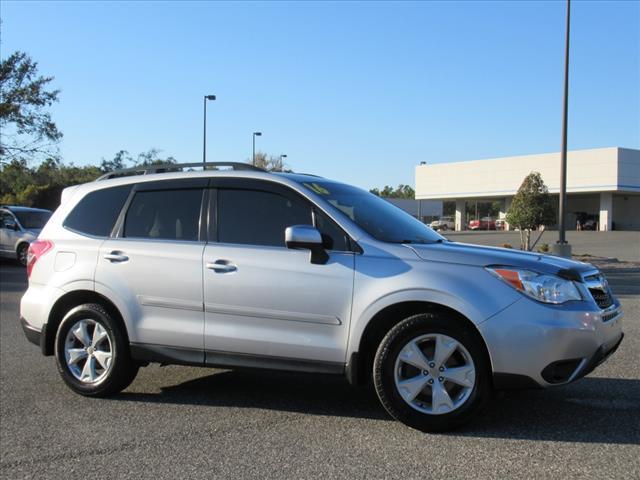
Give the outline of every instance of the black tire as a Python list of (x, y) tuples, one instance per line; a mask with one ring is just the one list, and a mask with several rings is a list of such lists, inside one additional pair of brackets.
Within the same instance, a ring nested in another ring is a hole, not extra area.
[(444, 225), (440, 227), (440, 230), (447, 231), (448, 229), (447, 225)]
[[(383, 406), (394, 418), (411, 427), (426, 432), (434, 432), (451, 430), (469, 421), (487, 402), (491, 395), (490, 368), (483, 346), (474, 334), (466, 330), (454, 319), (439, 314), (425, 313), (411, 316), (399, 323), (387, 333), (378, 348), (374, 361), (373, 376), (376, 392)], [(475, 368), (475, 382), (466, 400), (457, 408), (447, 413), (435, 414), (424, 413), (409, 405), (403, 398), (396, 387), (395, 376), (396, 361), (403, 347), (421, 335), (443, 334), (455, 340), (464, 347), (471, 357)]]
[(18, 246), (18, 248), (16, 254), (18, 263), (23, 266), (26, 267), (27, 263), (27, 254), (29, 246), (27, 243), (23, 243)]
[[(58, 328), (55, 341), (55, 354), (58, 370), (65, 383), (75, 392), (85, 396), (108, 396), (119, 392), (128, 387), (137, 375), (139, 365), (131, 359), (129, 347), (125, 334), (116, 320), (99, 304), (83, 304), (72, 309), (66, 314)], [(95, 383), (86, 383), (75, 377), (67, 363), (65, 356), (65, 344), (69, 331), (81, 320), (89, 320), (102, 326), (106, 331), (110, 344), (111, 362), (108, 371), (101, 380)]]

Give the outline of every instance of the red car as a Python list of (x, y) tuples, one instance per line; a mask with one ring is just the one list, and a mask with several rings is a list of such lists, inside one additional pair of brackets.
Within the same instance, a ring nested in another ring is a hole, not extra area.
[(471, 220), (468, 225), (469, 230), (496, 230), (496, 224), (495, 220), (494, 220), (489, 217), (484, 217), (479, 220)]

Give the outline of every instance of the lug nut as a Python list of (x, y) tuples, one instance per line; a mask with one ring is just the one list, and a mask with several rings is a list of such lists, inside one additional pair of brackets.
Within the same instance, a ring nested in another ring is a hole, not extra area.
[(435, 366), (435, 363), (432, 362), (428, 365), (432, 368), (436, 367)]
[(428, 383), (431, 384), (435, 383), (434, 382), (434, 380), (433, 379), (429, 379)]
[(424, 376), (428, 376), (429, 374), (427, 370), (423, 370), (422, 373)]
[(440, 376), (439, 378), (438, 376), (438, 380), (441, 382), (445, 381), (444, 380), (444, 377)]
[(444, 370), (444, 367), (440, 367), (439, 370), (441, 372), (445, 371)]

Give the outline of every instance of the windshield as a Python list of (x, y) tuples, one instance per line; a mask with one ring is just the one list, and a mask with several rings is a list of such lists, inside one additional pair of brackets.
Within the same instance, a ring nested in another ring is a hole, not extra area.
[(358, 188), (343, 184), (319, 181), (303, 182), (302, 185), (323, 198), (369, 234), (380, 241), (396, 243), (432, 243), (446, 240), (430, 228), (399, 208), (384, 199)]
[(13, 213), (17, 218), (21, 226), (25, 229), (42, 229), (53, 213), (49, 211), (14, 211)]

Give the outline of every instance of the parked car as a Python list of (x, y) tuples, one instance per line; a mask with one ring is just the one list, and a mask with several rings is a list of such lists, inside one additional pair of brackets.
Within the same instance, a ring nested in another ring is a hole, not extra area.
[(2, 206), (0, 209), (0, 256), (8, 258), (17, 259), (21, 264), (26, 266), (27, 260), (27, 255), (29, 244), (35, 240), (46, 223), (53, 213), (48, 210), (16, 206)]
[(597, 215), (592, 214), (588, 214), (585, 212), (579, 212), (575, 214), (577, 218), (576, 229), (579, 230), (597, 230), (599, 218)]
[(490, 217), (484, 217), (479, 220), (471, 220), (468, 225), (469, 230), (496, 230), (496, 225), (495, 221)]
[(455, 230), (455, 222), (453, 217), (446, 216), (439, 219), (440, 220), (435, 220), (431, 222), (430, 227), (436, 231), (440, 230), (444, 231), (449, 230)]
[[(133, 381), (139, 369), (150, 362), (230, 368), (252, 368), (343, 374), (353, 385), (372, 381), (383, 406), (394, 418), (423, 431), (442, 431), (466, 423), (489, 401), (492, 389), (561, 386), (585, 376), (614, 352), (622, 340), (622, 310), (602, 274), (591, 265), (556, 257), (451, 242), (383, 199), (351, 186), (312, 175), (268, 173), (243, 164), (226, 164), (235, 170), (152, 174), (158, 166), (149, 166), (146, 175), (103, 179), (64, 190), (61, 205), (30, 247), (27, 271), (30, 284), (20, 303), (23, 333), (47, 355), (54, 355), (62, 380), (74, 391), (85, 396), (106, 396), (123, 390)], [(94, 404), (97, 416), (102, 406)]]

